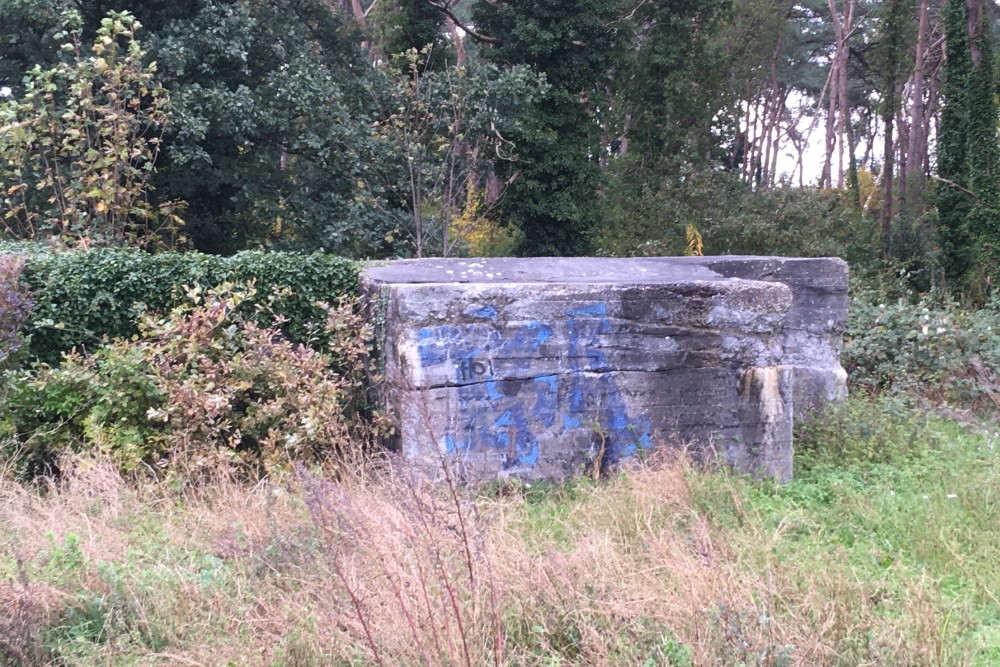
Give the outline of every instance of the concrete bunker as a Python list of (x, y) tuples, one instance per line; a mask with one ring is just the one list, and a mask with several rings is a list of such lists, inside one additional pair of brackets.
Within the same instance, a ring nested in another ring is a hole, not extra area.
[(381, 398), (397, 425), (396, 445), (411, 463), (435, 475), (444, 456), (465, 479), (476, 481), (508, 475), (529, 479), (556, 479), (578, 474), (597, 460), (604, 465), (632, 457), (660, 443), (684, 443), (700, 457), (718, 456), (743, 472), (784, 480), (792, 475), (792, 420), (846, 395), (846, 375), (838, 360), (847, 312), (847, 264), (838, 258), (718, 257), (648, 258), (430, 259), (398, 261), (365, 269), (361, 287), (377, 330), (377, 354), (385, 369)]

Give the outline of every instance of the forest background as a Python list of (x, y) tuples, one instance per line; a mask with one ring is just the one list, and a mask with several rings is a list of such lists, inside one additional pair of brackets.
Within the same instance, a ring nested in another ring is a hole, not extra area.
[[(678, 254), (686, 249), (690, 230), (701, 234), (704, 252), (843, 256), (862, 269), (889, 260), (921, 289), (973, 287), (980, 302), (994, 281), (1000, 242), (995, 43), (999, 38), (994, 3), (920, 0), (798, 2), (758, 0), (475, 2), (471, 0), (82, 2), (5, 0), (0, 31), (0, 82), (8, 93), (0, 136), (7, 232), (14, 236), (88, 246), (121, 243), (229, 254), (247, 248), (318, 250), (359, 258), (468, 254)], [(117, 156), (80, 128), (96, 119), (119, 132), (131, 150)], [(135, 168), (131, 208), (107, 193), (109, 176)], [(96, 34), (109, 12), (129, 12), (127, 24)], [(119, 95), (109, 94), (111, 74), (118, 77)], [(73, 202), (52, 188), (77, 192)]]

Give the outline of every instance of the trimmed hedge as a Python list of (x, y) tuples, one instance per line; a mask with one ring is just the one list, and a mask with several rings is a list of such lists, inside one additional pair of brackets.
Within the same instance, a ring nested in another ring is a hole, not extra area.
[[(247, 251), (227, 258), (193, 252), (152, 254), (128, 249), (97, 249), (75, 252), (41, 252), (16, 246), (3, 248), (0, 252), (16, 253), (26, 259), (20, 283), (29, 290), (35, 305), (24, 331), (28, 339), (28, 356), (54, 364), (63, 353), (77, 347), (93, 350), (110, 339), (130, 337), (138, 333), (136, 321), (143, 312), (165, 312), (186, 299), (186, 287), (207, 289), (225, 282), (254, 285), (257, 294), (240, 305), (242, 312), (266, 324), (273, 314), (287, 319), (283, 328), (294, 342), (323, 343), (311, 337), (325, 315), (315, 302), (336, 302), (339, 297), (357, 295), (359, 264), (349, 259), (329, 255)], [(266, 306), (258, 314), (258, 306)]]

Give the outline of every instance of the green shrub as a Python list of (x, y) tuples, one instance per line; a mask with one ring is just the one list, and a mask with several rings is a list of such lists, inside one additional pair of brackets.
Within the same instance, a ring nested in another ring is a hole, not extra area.
[(0, 192), (6, 232), (25, 240), (50, 239), (75, 247), (101, 245), (146, 247), (172, 241), (182, 202), (151, 203), (153, 167), (161, 150), (161, 136), (169, 119), (167, 92), (157, 79), (155, 66), (135, 36), (141, 25), (131, 13), (111, 11), (100, 22), (92, 44), (83, 44), (84, 21), (80, 13), (68, 8), (52, 38), (65, 55), (49, 69), (37, 64), (23, 73), (23, 93), (0, 103), (3, 130), (0, 134), (0, 175), (4, 184)]
[(909, 396), (884, 394), (871, 398), (864, 396), (854, 396), (842, 405), (830, 407), (820, 418), (805, 421), (797, 425), (795, 435), (796, 473), (818, 466), (826, 466), (832, 469), (843, 469), (858, 464), (881, 464), (902, 465), (935, 452), (943, 452), (962, 440), (962, 430), (955, 422), (929, 412), (915, 409)]
[(165, 312), (184, 301), (185, 287), (207, 289), (227, 281), (255, 286), (255, 297), (241, 304), (239, 312), (267, 326), (279, 316), (285, 320), (281, 328), (294, 342), (325, 343), (320, 327), (326, 315), (317, 302), (331, 302), (357, 293), (358, 264), (345, 258), (319, 254), (305, 255), (249, 251), (226, 258), (191, 252), (151, 254), (133, 250), (95, 249), (84, 252), (26, 252), (20, 246), (10, 250), (24, 257), (25, 265), (19, 282), (29, 290), (36, 305), (24, 328), (30, 357), (49, 363), (56, 363), (62, 354), (76, 347), (92, 350), (117, 337), (128, 338), (138, 333), (137, 320), (145, 312)]
[(125, 472), (166, 469), (184, 479), (195, 479), (210, 471), (236, 469), (251, 474), (265, 474), (293, 463), (335, 463), (357, 453), (358, 436), (367, 426), (359, 419), (367, 352), (366, 325), (349, 303), (325, 310), (322, 330), (330, 332), (334, 356), (288, 340), (275, 325), (262, 326), (240, 315), (241, 306), (253, 300), (253, 292), (242, 295), (226, 287), (203, 296), (192, 290), (190, 302), (175, 308), (167, 318), (143, 317), (137, 337), (109, 342), (92, 354), (68, 353), (57, 368), (41, 364), (31, 370), (8, 373), (0, 409), (0, 457), (8, 460), (23, 479), (56, 472), (60, 456), (75, 452), (101, 453)]
[(608, 192), (605, 203), (609, 223), (598, 232), (597, 244), (603, 253), (614, 255), (682, 255), (686, 249), (686, 227), (692, 223), (702, 235), (705, 255), (736, 254), (802, 256), (840, 256), (855, 264), (875, 257), (875, 230), (873, 221), (864, 219), (847, 204), (842, 193), (785, 187), (767, 191), (754, 191), (732, 173), (694, 172), (676, 180), (665, 180), (658, 185)]
[(915, 303), (903, 298), (882, 301), (870, 293), (862, 293), (852, 300), (845, 335), (843, 358), (853, 388), (871, 394), (881, 391), (914, 394), (940, 402), (969, 407), (1000, 409), (1000, 299), (995, 298), (982, 309), (970, 310), (934, 295), (921, 296)]

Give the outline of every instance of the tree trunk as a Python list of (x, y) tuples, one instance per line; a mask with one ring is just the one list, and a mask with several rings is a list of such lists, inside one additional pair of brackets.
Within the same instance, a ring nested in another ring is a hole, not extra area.
[(940, 68), (943, 62), (943, 40), (939, 40), (938, 44), (935, 65), (932, 70), (928, 85), (927, 101), (924, 109), (922, 157), (923, 158), (922, 173), (926, 179), (931, 173), (930, 161), (929, 140), (930, 136), (939, 136), (938, 119), (938, 99), (940, 87)]
[(983, 55), (979, 43), (979, 39), (983, 33), (982, 8), (982, 0), (966, 0), (967, 14), (967, 26), (970, 51), (973, 69), (978, 69), (982, 63)]
[(838, 60), (836, 56), (831, 65), (828, 94), (829, 98), (826, 121), (825, 144), (824, 142), (825, 153), (820, 182), (820, 187), (832, 188), (832, 161), (835, 148), (835, 139), (836, 89)]
[[(898, 210), (902, 213), (906, 208), (908, 179), (907, 162), (907, 151), (908, 143), (906, 139), (909, 135), (905, 114), (901, 103), (896, 112), (896, 121), (898, 142), (896, 142), (898, 170), (897, 185)], [(904, 85), (900, 98), (901, 102), (906, 99), (906, 91), (913, 87)]]
[(359, 0), (351, 0), (351, 6), (352, 12), (356, 20), (360, 23), (362, 27), (367, 27), (367, 19), (363, 9)]
[(924, 180), (923, 175), (926, 152), (926, 142), (924, 108), (924, 72), (928, 35), (928, 0), (919, 0), (919, 26), (915, 51), (912, 81), (910, 117), (906, 169), (909, 181), (907, 188), (906, 206), (909, 212), (919, 215), (923, 194)]
[(445, 16), (445, 24), (447, 29), (452, 38), (452, 43), (455, 47), (456, 51), (456, 58), (458, 67), (465, 67), (467, 60), (467, 54), (463, 39), (459, 32), (457, 24), (450, 16)]
[(864, 151), (859, 162), (861, 166), (867, 168), (871, 171), (871, 157), (873, 145), (875, 141), (875, 131), (877, 128), (877, 118), (872, 114), (868, 114), (865, 121), (865, 125), (866, 131), (864, 135)]
[(844, 175), (845, 123), (850, 124), (850, 113), (849, 90), (847, 67), (849, 52), (849, 39), (853, 24), (853, 16), (854, 4), (853, 0), (848, 0), (846, 13), (841, 30), (840, 60), (838, 89), (839, 95), (838, 105), (839, 109), (838, 128), (838, 175), (837, 182), (838, 188), (843, 188), (844, 182)]
[(849, 182), (849, 188), (856, 199), (854, 203), (858, 205), (858, 210), (862, 209), (861, 195), (858, 174), (858, 166), (856, 156), (856, 139), (852, 124), (848, 121), (846, 129), (847, 134), (849, 163), (848, 170)]
[(758, 141), (757, 125), (759, 116), (759, 98), (755, 98), (753, 102), (748, 104), (748, 117), (747, 134), (748, 138), (744, 174), (744, 179), (748, 184), (752, 184), (756, 167), (756, 148)]
[(765, 121), (762, 162), (763, 168), (762, 180), (765, 188), (770, 188), (774, 180), (771, 155), (773, 150), (777, 150), (777, 142), (776, 132), (784, 105), (784, 96), (777, 72), (777, 66), (783, 46), (783, 35), (779, 35), (770, 64), (770, 86), (768, 98), (769, 113), (766, 117)]
[(631, 125), (632, 116), (631, 112), (626, 112), (624, 120), (622, 134), (620, 138), (617, 156), (622, 157), (626, 155), (628, 151), (629, 141), (629, 132)]
[(833, 151), (838, 153), (838, 164), (837, 187), (843, 187), (844, 177), (844, 125), (849, 116), (847, 64), (849, 55), (849, 39), (853, 21), (854, 0), (845, 0), (843, 17), (838, 11), (835, 0), (828, 0), (835, 37), (835, 52), (828, 81), (829, 85), (829, 97), (826, 133), (826, 153), (823, 170), (823, 177), (828, 188), (833, 186), (832, 172)]
[(882, 119), (884, 128), (883, 161), (883, 168), (882, 179), (883, 191), (881, 217), (881, 251), (883, 259), (887, 259), (890, 254), (891, 229), (893, 212), (893, 188), (894, 156), (895, 152), (893, 139), (894, 115), (896, 91), (895, 81), (891, 79), (886, 82), (887, 96), (883, 103)]
[(775, 178), (780, 150), (781, 128), (781, 120), (786, 114), (787, 91), (783, 91), (779, 101), (779, 114), (776, 119), (775, 128), (775, 135), (771, 157), (770, 176), (770, 184), (772, 188), (775, 184)]

